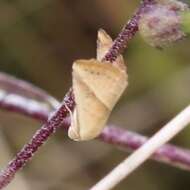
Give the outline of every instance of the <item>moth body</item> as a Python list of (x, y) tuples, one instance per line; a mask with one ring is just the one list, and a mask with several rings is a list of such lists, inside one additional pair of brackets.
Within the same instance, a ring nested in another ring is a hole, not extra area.
[[(113, 64), (106, 62), (102, 62), (98, 60), (94, 59), (84, 60), (78, 60), (74, 62), (73, 67), (72, 77), (73, 81), (73, 91), (75, 99), (76, 105), (73, 114), (70, 128), (69, 129), (68, 134), (70, 138), (77, 141), (88, 140), (92, 139), (98, 136), (101, 132), (106, 124), (106, 123), (113, 108), (119, 99), (125, 89), (127, 85), (127, 75), (125, 67), (123, 62), (123, 58), (119, 57), (117, 60), (117, 64)], [(112, 42), (106, 36), (102, 30), (100, 35), (99, 33), (99, 49), (103, 48), (104, 52)], [(107, 39), (109, 41), (106, 41), (107, 46), (103, 46), (103, 42)], [(103, 56), (102, 52), (99, 50), (99, 54), (99, 58)]]

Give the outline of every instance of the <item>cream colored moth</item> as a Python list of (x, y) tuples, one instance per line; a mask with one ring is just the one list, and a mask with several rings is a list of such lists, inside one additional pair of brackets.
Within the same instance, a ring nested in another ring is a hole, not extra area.
[(113, 108), (119, 99), (125, 89), (127, 85), (127, 75), (126, 70), (122, 56), (119, 56), (115, 63), (101, 62), (101, 60), (112, 44), (112, 39), (108, 36), (104, 30), (99, 30), (98, 34), (97, 47), (97, 59), (83, 60), (78, 60), (74, 62), (73, 67), (72, 77), (73, 83), (73, 91), (75, 98), (76, 106), (74, 110), (73, 114), (71, 118), (71, 125), (68, 132), (68, 136), (72, 139), (77, 141), (88, 140), (92, 139), (98, 136), (101, 132), (104, 127)]

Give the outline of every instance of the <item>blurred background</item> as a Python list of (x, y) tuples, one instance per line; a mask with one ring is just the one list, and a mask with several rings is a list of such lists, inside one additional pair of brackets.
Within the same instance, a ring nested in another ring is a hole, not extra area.
[[(121, 28), (139, 4), (139, 0), (104, 0), (78, 1), (70, 0), (0, 0), (0, 71), (7, 73), (30, 82), (44, 89), (59, 100), (63, 98), (66, 92), (71, 85), (71, 71), (72, 63), (76, 58), (95, 58), (97, 29), (104, 28), (114, 39)], [(129, 87), (113, 112), (109, 122), (144, 135), (150, 136), (186, 106), (190, 101), (190, 42), (188, 38), (163, 50), (158, 50), (147, 45), (137, 34), (129, 45), (124, 55), (128, 69), (129, 79)], [(77, 143), (68, 139), (64, 131), (59, 130), (15, 178), (14, 182), (6, 189), (32, 190), (60, 190), (64, 189), (71, 190), (84, 190), (90, 187), (128, 155), (112, 146), (95, 140), (88, 142)], [(121, 190), (134, 190), (138, 189), (145, 190), (172, 190), (189, 189), (190, 183), (190, 172), (185, 171), (152, 161), (148, 161), (140, 168), (114, 189)], [(20, 115), (0, 110), (0, 166), (3, 167), (22, 146), (27, 142), (42, 123), (33, 120)], [(190, 148), (190, 127), (183, 131), (171, 142), (184, 147)]]

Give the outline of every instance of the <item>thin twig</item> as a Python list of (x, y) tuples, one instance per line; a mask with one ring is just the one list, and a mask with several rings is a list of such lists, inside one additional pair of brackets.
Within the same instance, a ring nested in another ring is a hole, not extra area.
[[(0, 165), (1, 165), (7, 160), (11, 159), (12, 152), (10, 146), (10, 145), (7, 141), (7, 140), (4, 135), (2, 129), (0, 132), (0, 151), (1, 149)], [(8, 190), (16, 190), (14, 189), (23, 190), (31, 190), (30, 186), (27, 179), (25, 177), (24, 172), (22, 172), (17, 176), (16, 180), (13, 181), (13, 183), (11, 183), (7, 189)], [(2, 127), (1, 125), (0, 127)]]
[[(23, 114), (39, 121), (43, 122), (47, 121), (49, 115), (53, 112), (55, 108), (50, 110), (51, 109), (45, 109), (38, 101), (27, 99), (21, 96), (16, 95), (14, 96), (8, 96), (0, 99), (0, 108), (9, 111)], [(101, 134), (98, 139), (104, 142), (115, 146), (127, 152), (136, 150), (148, 140), (148, 138), (133, 132), (118, 127), (110, 126), (105, 128)], [(186, 149), (180, 148), (176, 146), (170, 145), (165, 145), (159, 149), (155, 153), (152, 158), (157, 161), (165, 163), (188, 170), (190, 170), (190, 151)], [(64, 124), (62, 125), (63, 129), (67, 130), (70, 124), (70, 118), (64, 118)], [(28, 104), (39, 105), (37, 106), (31, 106)], [(0, 78), (0, 85), (1, 83), (1, 76)]]
[[(48, 93), (41, 89), (28, 82), (26, 82), (22, 80), (16, 78), (7, 74), (0, 72), (0, 87), (4, 89), (8, 92), (10, 91), (13, 93), (23, 95), (26, 97), (37, 99), (38, 101), (42, 101), (48, 103), (51, 107), (56, 108), (59, 104), (59, 102), (54, 98), (48, 94)], [(31, 96), (32, 94), (32, 98)]]
[(72, 110), (74, 105), (74, 101), (71, 90), (69, 91), (65, 98), (63, 102), (57, 110), (52, 114), (50, 116), (47, 122), (35, 133), (30, 142), (23, 147), (23, 148), (16, 156), (13, 160), (9, 162), (8, 166), (0, 173), (0, 189), (1, 189), (7, 185), (14, 177), (14, 176), (18, 170), (22, 168), (32, 157), (39, 147), (44, 144), (50, 135), (54, 133), (60, 126), (62, 126), (65, 117), (67, 117), (67, 110), (68, 108)]
[(159, 148), (164, 144), (167, 142), (187, 126), (190, 122), (190, 106), (186, 108), (167, 124), (152, 137), (141, 147), (138, 149), (116, 167), (106, 176), (95, 185), (89, 190), (109, 190), (116, 186), (116, 185), (131, 173), (144, 162)]
[[(66, 96), (60, 107), (55, 111), (53, 115), (50, 116), (48, 120), (34, 135), (31, 141), (23, 147), (23, 148), (16, 156), (0, 174), (0, 189), (1, 189), (7, 185), (13, 178), (16, 172), (23, 167), (26, 163), (26, 162), (30, 160), (34, 154), (38, 149), (48, 138), (57, 129), (61, 127), (63, 123), (65, 117), (67, 117), (68, 111), (67, 107), (72, 110), (74, 109), (75, 103), (73, 97), (72, 90), (70, 90), (68, 94)], [(115, 50), (115, 53), (110, 53), (110, 56), (105, 57), (106, 60), (111, 62), (117, 57), (120, 50), (124, 48), (126, 46), (122, 46), (128, 42), (128, 38), (131, 39), (137, 31), (139, 19), (136, 19), (135, 15), (132, 18), (124, 28), (122, 32), (124, 34), (125, 34), (125, 29), (127, 34), (131, 33), (131, 35), (124, 35), (125, 36), (123, 39), (122, 35), (115, 40), (114, 44), (117, 44), (117, 40), (118, 41), (120, 45), (114, 48), (113, 47), (111, 52)], [(138, 14), (142, 8), (147, 6), (153, 2), (155, 2), (152, 0), (144, 0), (140, 7), (135, 14)]]
[(141, 4), (135, 13), (129, 21), (123, 28), (121, 32), (120, 32), (118, 36), (114, 41), (112, 46), (105, 56), (105, 58), (104, 59), (111, 62), (115, 61), (118, 55), (122, 53), (127, 46), (129, 41), (131, 40), (138, 30), (138, 24), (141, 17), (141, 14), (144, 10), (146, 8), (156, 2), (154, 1), (156, 0), (143, 0), (141, 3)]
[[(52, 108), (50, 108), (45, 104), (36, 100), (27, 98), (19, 95), (18, 94), (8, 93), (6, 91), (0, 90), (0, 108), (5, 110), (23, 114), (24, 115), (28, 116), (33, 118), (44, 122), (47, 121), (48, 116), (50, 112), (51, 110), (52, 112)], [(1, 83), (1, 78), (0, 80), (0, 85)], [(17, 87), (16, 85), (15, 88)], [(0, 75), (1, 77), (1, 73)]]

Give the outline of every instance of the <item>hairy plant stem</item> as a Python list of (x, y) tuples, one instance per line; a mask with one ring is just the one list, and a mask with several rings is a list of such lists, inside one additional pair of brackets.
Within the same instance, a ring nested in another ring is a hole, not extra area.
[(145, 0), (141, 2), (141, 4), (135, 13), (125, 26), (123, 28), (117, 37), (114, 41), (112, 46), (105, 56), (104, 60), (112, 62), (116, 60), (117, 56), (122, 53), (127, 46), (129, 41), (131, 40), (138, 30), (138, 24), (141, 17), (141, 14), (144, 10), (146, 8), (156, 2), (154, 1), (156, 0)]
[[(34, 154), (43, 143), (47, 140), (50, 135), (54, 133), (56, 129), (60, 128), (64, 122), (65, 116), (66, 118), (69, 113), (68, 112), (68, 108), (72, 110), (74, 110), (73, 109), (75, 105), (72, 90), (70, 90), (65, 97), (61, 105), (54, 113), (50, 115), (47, 122), (35, 133), (30, 142), (23, 147), (21, 151), (17, 154), (15, 158), (9, 162), (8, 166), (0, 173), (0, 189), (1, 189), (7, 185), (13, 178), (17, 171), (23, 167), (32, 157)], [(123, 29), (121, 33), (119, 35), (114, 42), (114, 43), (110, 50), (106, 55), (104, 59), (111, 62), (115, 60), (116, 58), (123, 50), (126, 46), (129, 40), (134, 36), (138, 29), (138, 24), (141, 12), (145, 7), (154, 2), (153, 0), (143, 0), (139, 8), (136, 12), (132, 18)]]
[(68, 111), (68, 108), (72, 110), (74, 106), (74, 99), (72, 93), (72, 91), (69, 91), (63, 101), (64, 103), (60, 105), (60, 106), (56, 111), (51, 114), (50, 115), (47, 122), (36, 132), (29, 143), (25, 145), (22, 149), (16, 156), (13, 160), (9, 162), (8, 166), (0, 173), (0, 189), (1, 189), (7, 185), (13, 178), (16, 172), (20, 169), (32, 158), (33, 154), (37, 151), (40, 146), (44, 144), (50, 135), (54, 133), (56, 129), (63, 125), (64, 119), (67, 115)]
[[(145, 143), (148, 139), (148, 138), (133, 132), (118, 127), (110, 126), (104, 129), (98, 139), (104, 142), (115, 146), (122, 150), (127, 152), (135, 150)], [(29, 100), (26, 101), (24, 97), (20, 96), (18, 99), (18, 96), (11, 97), (11, 101), (9, 96), (0, 99), (0, 108), (9, 111), (22, 114), (28, 116), (41, 122), (44, 122), (48, 120), (48, 116), (55, 110), (57, 106), (51, 109), (46, 109), (42, 108), (40, 103), (36, 101), (35, 104), (40, 106), (36, 106), (31, 109), (31, 106), (28, 105)], [(152, 158), (157, 161), (165, 163), (188, 170), (190, 170), (190, 151), (186, 149), (180, 148), (176, 146), (170, 145), (165, 145), (159, 149), (155, 153)], [(67, 131), (67, 130), (70, 125), (70, 117), (64, 119), (63, 123), (62, 128)], [(14, 83), (13, 89), (17, 88), (18, 83)], [(5, 80), (13, 80), (8, 75)], [(1, 84), (1, 73), (0, 75), (0, 86)], [(12, 98), (16, 98), (13, 102)], [(37, 91), (40, 93), (42, 91)], [(8, 83), (11, 81), (7, 81), (8, 82)]]

